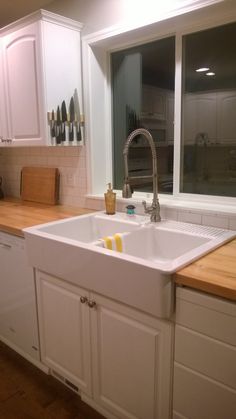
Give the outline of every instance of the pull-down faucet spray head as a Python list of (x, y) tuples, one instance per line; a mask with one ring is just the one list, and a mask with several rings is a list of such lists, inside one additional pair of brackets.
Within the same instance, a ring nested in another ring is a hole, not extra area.
[[(151, 178), (153, 183), (153, 199), (151, 207), (147, 207), (145, 200), (143, 202), (145, 213), (150, 214), (152, 222), (156, 222), (161, 220), (160, 213), (160, 207), (158, 197), (157, 163), (157, 159), (155, 145), (152, 136), (148, 130), (140, 128), (135, 130), (130, 134), (126, 140), (123, 151), (125, 171), (125, 177), (122, 195), (125, 198), (130, 198), (132, 195), (130, 184), (130, 180), (144, 179)], [(130, 145), (134, 138), (139, 135), (143, 135), (147, 140), (151, 149), (152, 154), (153, 172), (151, 176), (135, 176), (129, 177), (128, 162), (128, 153)]]

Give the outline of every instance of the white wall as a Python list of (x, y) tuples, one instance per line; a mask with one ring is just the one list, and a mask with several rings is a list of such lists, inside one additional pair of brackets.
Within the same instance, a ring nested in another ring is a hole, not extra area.
[(198, 8), (198, 7), (220, 2), (232, 2), (229, 0), (55, 0), (54, 2), (44, 7), (53, 12), (58, 13), (77, 20), (85, 24), (82, 33), (83, 35), (116, 25), (123, 27), (137, 27), (149, 24), (161, 20), (164, 16), (168, 17), (171, 12), (176, 9), (180, 9), (178, 13), (181, 13), (181, 8), (190, 6)]

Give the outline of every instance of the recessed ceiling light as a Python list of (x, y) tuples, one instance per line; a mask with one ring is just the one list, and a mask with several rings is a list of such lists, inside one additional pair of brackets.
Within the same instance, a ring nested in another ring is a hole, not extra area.
[(203, 68), (199, 68), (194, 71), (198, 72), (205, 72), (209, 70), (209, 68), (205, 67), (201, 67)]
[(213, 72), (207, 72), (206, 75), (209, 76), (214, 76), (216, 74)]

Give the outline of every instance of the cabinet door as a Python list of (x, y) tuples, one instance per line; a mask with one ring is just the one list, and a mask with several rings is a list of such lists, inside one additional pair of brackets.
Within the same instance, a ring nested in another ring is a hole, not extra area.
[(42, 77), (42, 73), (40, 59), (40, 29), (39, 22), (37, 22), (3, 37), (3, 53), (4, 75), (7, 115), (7, 126), (8, 136), (17, 145), (44, 144), (43, 123), (43, 87), (41, 83)]
[(6, 122), (5, 105), (4, 85), (3, 74), (3, 61), (2, 42), (2, 38), (0, 38), (0, 89), (1, 93), (0, 98), (0, 146), (4, 145), (3, 144), (2, 141), (1, 141), (4, 136), (6, 137), (6, 127), (4, 126), (5, 120)]
[(90, 361), (89, 319), (89, 310), (80, 300), (81, 296), (85, 297), (87, 293), (59, 279), (45, 274), (41, 272), (37, 272), (36, 280), (37, 286), (39, 317), (39, 324), (41, 340), (42, 361), (54, 371), (67, 380), (67, 384), (71, 383), (89, 395), (91, 394)]
[(171, 325), (167, 322), (161, 321), (94, 294), (92, 298), (96, 303), (95, 307), (91, 309), (92, 319), (92, 342), (94, 373), (94, 398), (97, 403), (113, 413), (119, 418), (126, 419), (136, 418), (141, 419), (164, 419), (169, 418), (170, 398), (171, 338)]
[(172, 144), (174, 140), (174, 95), (173, 93), (169, 93), (166, 98), (166, 102), (167, 118), (167, 142)]
[(184, 132), (183, 130), (184, 142), (186, 144), (194, 144), (198, 143), (200, 145), (202, 137), (198, 134), (205, 134), (208, 143), (215, 143), (217, 135), (217, 116), (216, 95), (215, 93), (209, 94), (204, 94), (186, 94), (184, 97), (184, 113), (183, 124)]
[(33, 269), (28, 266), (24, 244), (24, 239), (19, 238), (5, 234), (0, 232), (0, 264), (1, 268), (0, 275), (0, 335), (3, 340), (23, 355), (28, 355), (34, 359), (39, 360), (39, 352), (38, 331), (36, 309), (35, 287), (34, 280)]
[(232, 91), (224, 92), (218, 93), (217, 97), (218, 115), (218, 139), (217, 137), (218, 142), (223, 144), (230, 143), (235, 143), (236, 133), (236, 92)]
[(142, 92), (142, 116), (145, 117), (149, 117), (154, 119), (165, 120), (166, 118), (166, 93), (164, 90), (156, 88), (157, 87), (147, 85), (143, 85)]

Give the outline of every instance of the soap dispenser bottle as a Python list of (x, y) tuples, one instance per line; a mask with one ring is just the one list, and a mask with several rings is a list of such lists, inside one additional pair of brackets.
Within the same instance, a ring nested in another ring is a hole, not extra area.
[(116, 206), (116, 193), (114, 193), (112, 188), (111, 187), (111, 183), (108, 183), (108, 188), (106, 193), (104, 193), (105, 200), (106, 214), (110, 214), (109, 215), (115, 214)]

